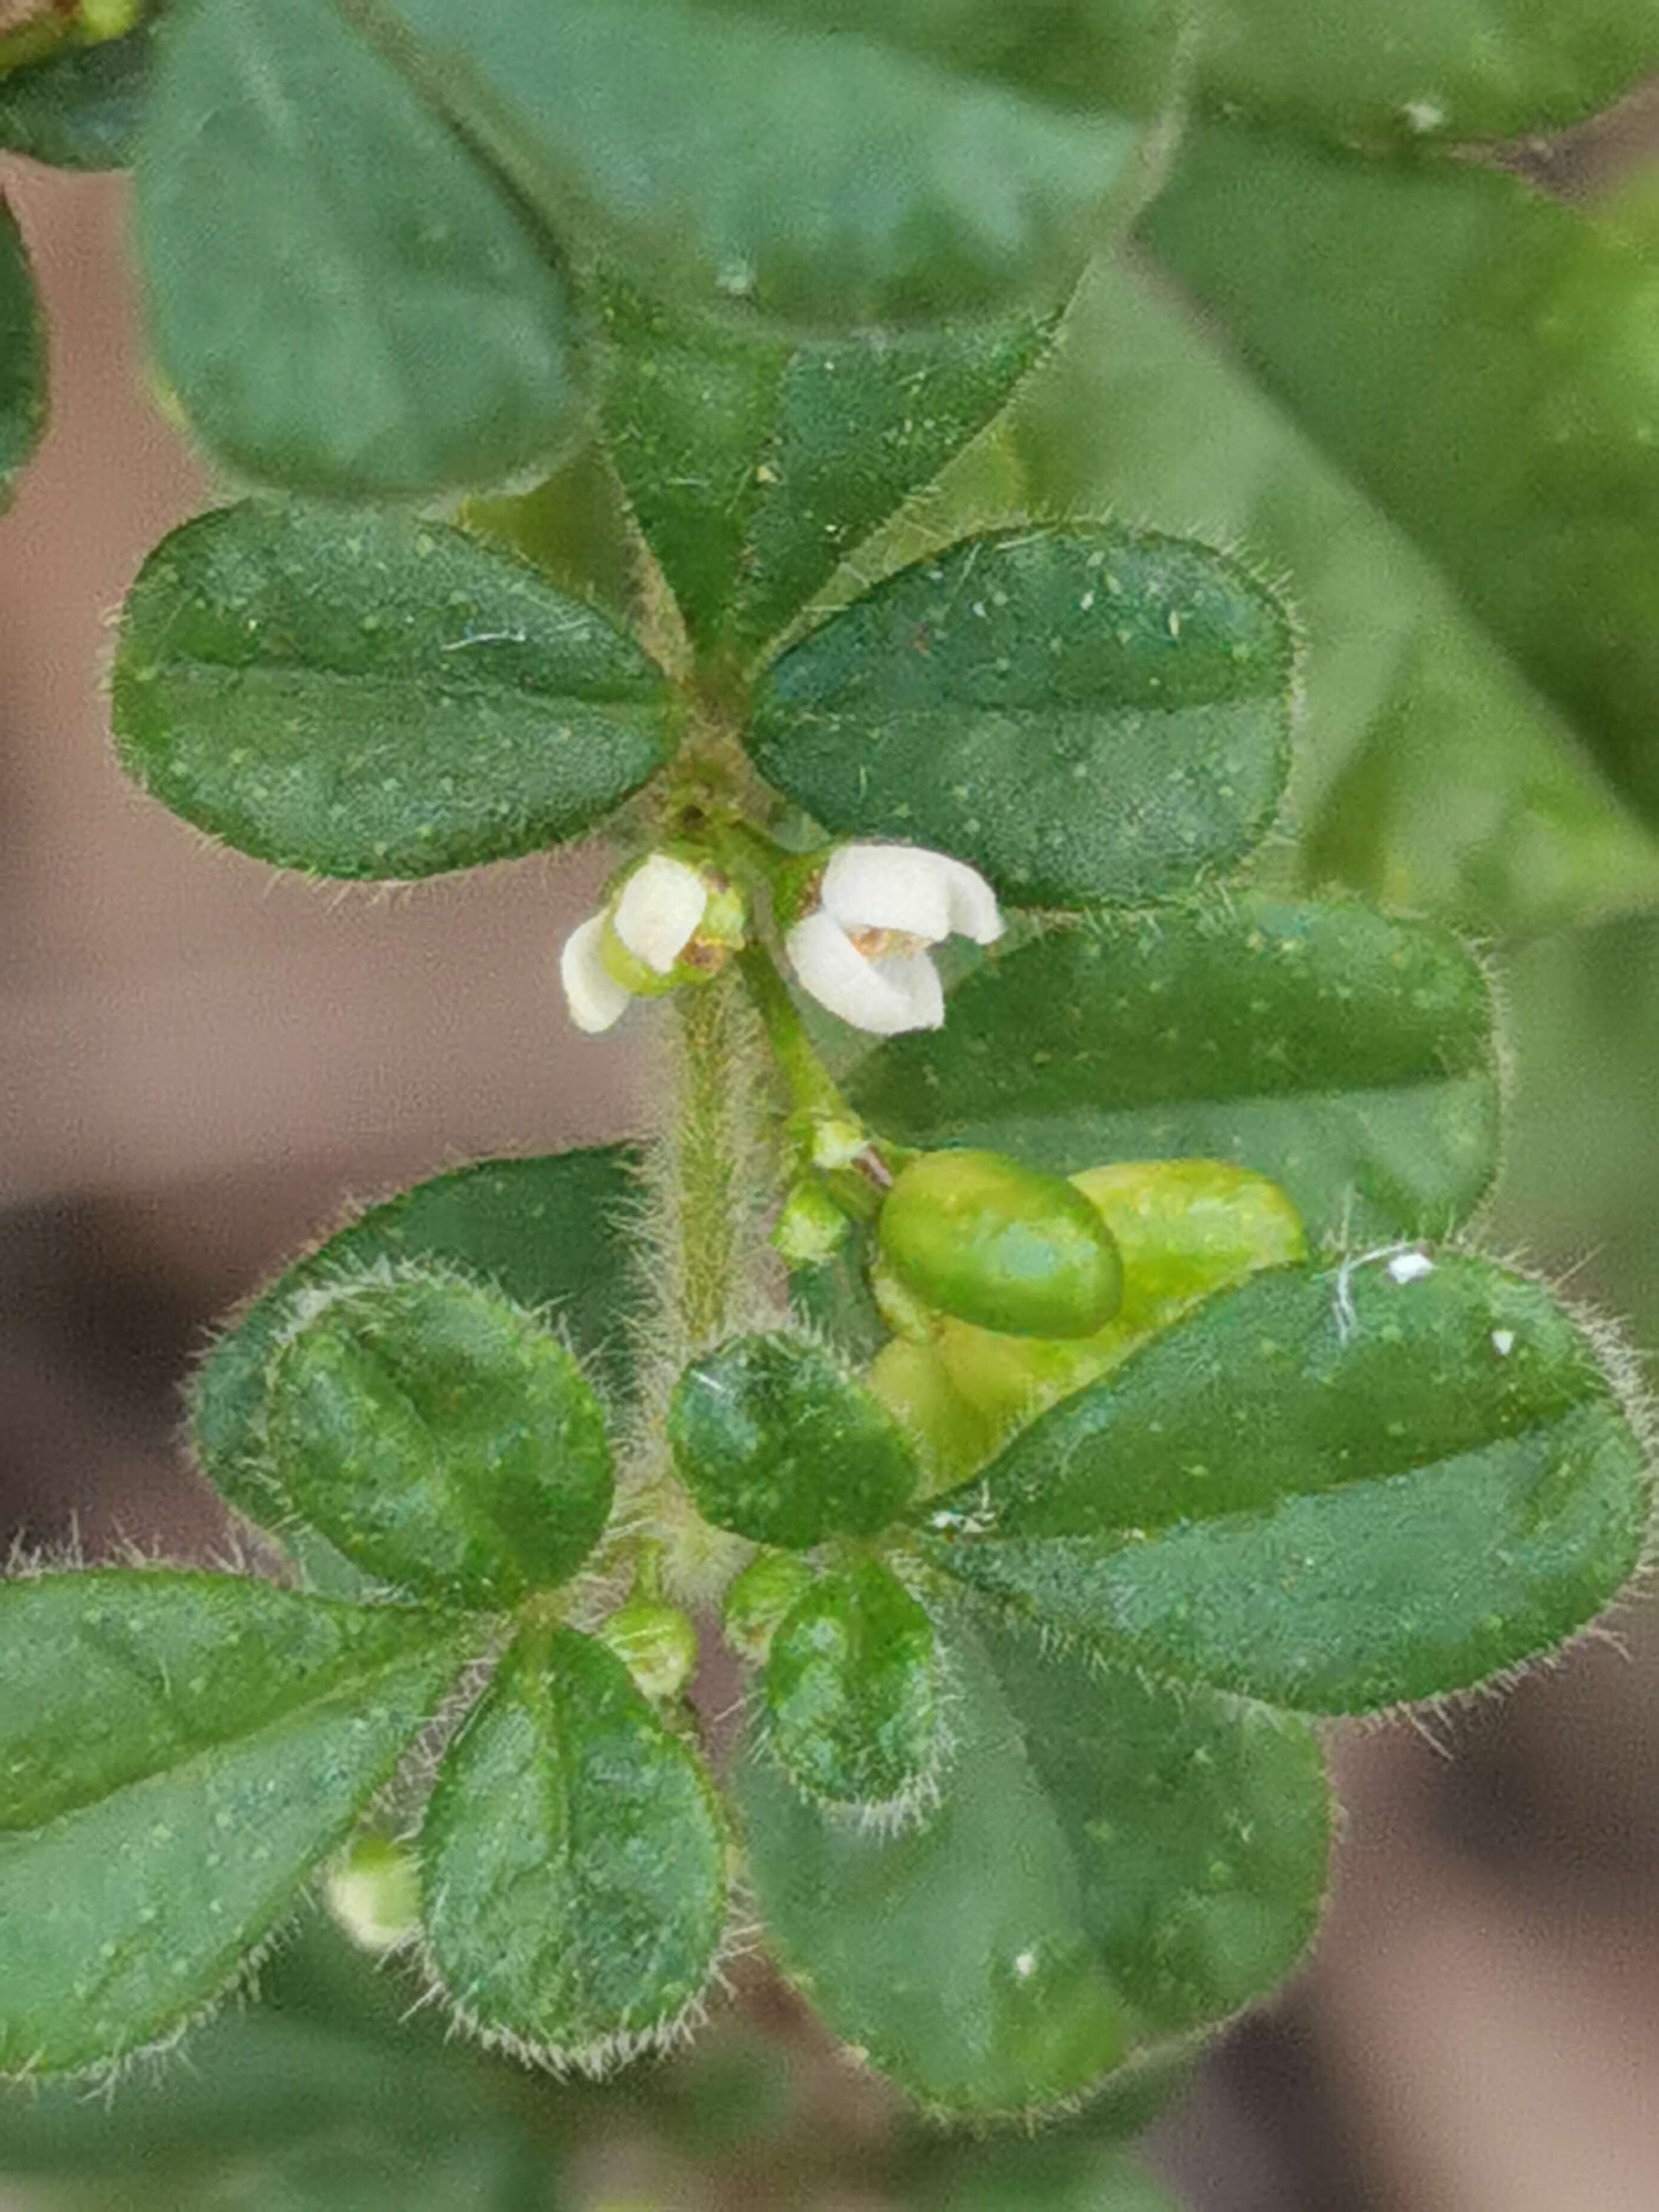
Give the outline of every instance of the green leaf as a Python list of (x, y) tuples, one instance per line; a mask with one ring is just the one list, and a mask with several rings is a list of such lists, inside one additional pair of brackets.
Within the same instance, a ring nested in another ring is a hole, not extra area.
[(276, 1346), (266, 1375), (265, 1441), (273, 1480), (301, 1516), (359, 1569), (416, 1595), (481, 1608), (506, 1608), (571, 1577), (598, 1542), (609, 1516), (615, 1482), (602, 1412), (574, 1358), (535, 1316), (484, 1286), (411, 1268), (320, 1289), (298, 1302), (292, 1332)]
[(1234, 1160), (1264, 1175), (1288, 1192), (1313, 1239), (1349, 1235), (1370, 1239), (1443, 1231), (1466, 1218), (1485, 1194), (1495, 1170), (1498, 1094), (1489, 985), (1466, 947), (1438, 924), (1388, 919), (1355, 902), (1300, 904), (1250, 893), (1218, 903), (1096, 919), (1051, 932), (969, 975), (951, 995), (943, 1030), (889, 1042), (860, 1063), (849, 1085), (855, 1103), (884, 1133), (907, 1144), (985, 1146), (1068, 1173), (1120, 1160), (1179, 1156)]
[(152, 51), (160, 20), (152, 16), (124, 35), (85, 46), (69, 46), (41, 62), (0, 76), (0, 146), (53, 166), (80, 171), (124, 167), (131, 161), (148, 93)]
[(866, 1363), (882, 1345), (887, 1332), (872, 1299), (867, 1279), (868, 1237), (861, 1230), (853, 1229), (830, 1258), (818, 1264), (793, 1268), (789, 1275), (789, 1302), (792, 1314), (832, 1345), (844, 1359), (854, 1364)]
[(1403, 1251), (1327, 1269), (1274, 1270), (1207, 1303), (1106, 1378), (1063, 1401), (1016, 1437), (979, 1477), (927, 1508), (928, 1556), (972, 1585), (1114, 1660), (1312, 1711), (1360, 1711), (1459, 1690), (1557, 1645), (1604, 1607), (1638, 1565), (1651, 1499), (1645, 1453), (1595, 1348), (1540, 1285), (1473, 1255)]
[(577, 225), (623, 267), (711, 299), (722, 295), (787, 320), (844, 328), (987, 309), (1008, 298), (1054, 295), (1105, 228), (1123, 220), (1146, 182), (1153, 131), (1170, 90), (1177, 26), (1162, 0), (1049, 0), (1035, 21), (1013, 20), (991, 0), (846, 0), (828, 11), (781, 0), (738, 9), (718, 0), (514, 0), (459, 12), (445, 0), (349, 0), (349, 9), (559, 232)]
[(1277, 599), (1224, 555), (1194, 542), (1102, 524), (1010, 529), (972, 538), (891, 575), (781, 657), (759, 684), (750, 748), (760, 772), (835, 832), (894, 836), (949, 851), (978, 866), (1016, 903), (1063, 906), (1158, 896), (1241, 860), (1271, 825), (1288, 776), (1292, 648), (1289, 622)]
[(1532, 0), (1204, 0), (1197, 74), (1202, 103), (1229, 120), (1267, 120), (1354, 140), (1467, 140), (1556, 129), (1605, 106), (1659, 65), (1659, 21), (1649, 0), (1573, 0), (1563, 6)]
[(329, 0), (294, 0), (252, 10), (240, 0), (194, 0), (166, 22), (137, 165), (137, 237), (153, 344), (161, 370), (209, 447), (235, 468), (295, 488), (349, 495), (398, 495), (484, 483), (556, 454), (575, 434), (582, 399), (574, 317), (564, 279), (540, 228), (432, 108), (351, 30)]
[(1317, 1921), (1328, 1838), (1326, 1795), (1317, 1746), (1304, 1727), (1261, 1709), (1161, 1687), (1126, 1670), (1073, 1665), (1020, 1633), (957, 1622), (948, 1638), (957, 1739), (938, 1810), (926, 1826), (886, 1835), (808, 1802), (754, 1746), (735, 1776), (755, 1888), (777, 1956), (832, 2031), (924, 2104), (966, 2117), (1052, 2106), (1091, 2087), (1142, 2045), (1211, 2023), (1267, 1990), (1293, 1963)]
[(589, 1638), (561, 1627), (521, 1636), (445, 1759), (429, 1803), (420, 1843), (431, 1961), (459, 2016), (484, 2039), (550, 2062), (593, 2070), (672, 2033), (707, 1984), (726, 1921), (726, 1841), (712, 1784), (694, 1752), (671, 1732), (635, 1687), (622, 1661)]
[(647, 781), (668, 756), (670, 690), (655, 665), (594, 610), (560, 594), (522, 563), (441, 525), (252, 501), (196, 518), (162, 540), (148, 558), (125, 602), (112, 683), (112, 718), (123, 765), (153, 796), (208, 833), (272, 864), (338, 878), (411, 878), (520, 855), (581, 834)]
[(1573, 724), (1612, 776), (1650, 817), (1659, 814), (1659, 755), (1650, 738), (1659, 705), (1659, 649), (1650, 617), (1659, 570), (1649, 518), (1659, 491), (1659, 453), (1650, 436), (1659, 400), (1659, 365), (1650, 339), (1659, 302), (1659, 270), (1578, 214), (1489, 167), (1382, 167), (1257, 132), (1200, 131), (1146, 227), (1151, 246), (1218, 323), (1254, 376), (1436, 561), (1519, 665)]
[(290, 1905), (311, 1868), (340, 1841), (432, 1712), (469, 1651), (465, 1628), (422, 1612), (347, 1607), (251, 1582), (204, 1574), (110, 1571), (27, 1579), (0, 1588), (0, 1670), (8, 1687), (0, 1711), (0, 2072), (61, 2072), (115, 2058), (163, 2034), (216, 1997)]
[(933, 1625), (921, 1605), (879, 1560), (858, 1559), (814, 1580), (775, 1629), (761, 1682), (766, 1747), (807, 1795), (835, 1803), (875, 1807), (915, 1802), (939, 1764), (942, 1746), (942, 1690)]
[(475, 495), (461, 502), (456, 519), (467, 532), (530, 562), (561, 592), (588, 602), (625, 631), (640, 632), (643, 621), (641, 556), (642, 543), (611, 458), (603, 446), (594, 441), (527, 492)]
[(844, 1376), (834, 1361), (807, 1341), (775, 1334), (737, 1337), (692, 1364), (676, 1384), (668, 1413), (668, 1432), (678, 1469), (706, 1521), (760, 1543), (806, 1550), (836, 1534), (873, 1537), (896, 1518), (917, 1486), (917, 1463), (896, 1422), (869, 1391)]
[(1312, 836), (1303, 880), (1316, 890), (1338, 873), (1349, 885), (1387, 903), (1437, 914), (1486, 935), (1543, 932), (1659, 897), (1659, 848), (1619, 799), (1569, 724), (1480, 623), (1430, 558), (1183, 314), (1126, 268), (1101, 266), (1080, 291), (1055, 361), (1024, 397), (1000, 455), (1024, 481), (1023, 504), (1130, 514), (1154, 526), (1188, 529), (1197, 517), (1214, 542), (1245, 547), (1260, 571), (1281, 579), (1304, 638), (1290, 812)]
[(1042, 2136), (1015, 2143), (995, 2141), (975, 2144), (969, 2152), (935, 2161), (945, 2169), (915, 2201), (918, 2212), (1179, 2212), (1175, 2200), (1134, 2160), (1110, 2148), (1086, 2142), (1057, 2142)]
[(257, 1522), (283, 1528), (295, 1510), (270, 1475), (264, 1432), (266, 1365), (303, 1298), (349, 1275), (361, 1275), (381, 1262), (453, 1265), (489, 1282), (518, 1304), (547, 1312), (595, 1377), (611, 1393), (623, 1395), (632, 1384), (627, 1329), (635, 1297), (628, 1223), (636, 1196), (636, 1155), (627, 1146), (608, 1146), (521, 1159), (489, 1159), (423, 1182), (364, 1212), (288, 1269), (258, 1296), (208, 1354), (193, 1382), (191, 1412), (192, 1441), (203, 1469), (229, 1502)]
[(848, 557), (997, 413), (1048, 347), (1053, 323), (1034, 313), (915, 333), (872, 334), (860, 342), (782, 341), (653, 299), (619, 282), (604, 291), (604, 319), (611, 353), (603, 411), (611, 449), (640, 520), (699, 646), (738, 650), (757, 646), (782, 629)]
[(29, 458), (44, 429), (46, 412), (46, 332), (22, 239), (8, 207), (0, 200), (0, 511), (8, 501), (11, 480)]

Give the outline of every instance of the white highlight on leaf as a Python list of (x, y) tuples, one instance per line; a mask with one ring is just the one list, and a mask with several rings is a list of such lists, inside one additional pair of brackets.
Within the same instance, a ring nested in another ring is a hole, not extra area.
[(1389, 1261), (1387, 1270), (1391, 1279), (1398, 1285), (1404, 1285), (1425, 1279), (1434, 1272), (1434, 1263), (1425, 1254), (1413, 1250), (1400, 1253)]
[(600, 950), (605, 917), (598, 914), (581, 923), (565, 941), (560, 955), (561, 977), (571, 1019), (579, 1030), (596, 1035), (611, 1028), (627, 1009), (632, 995), (606, 969)]
[(825, 867), (817, 908), (789, 930), (785, 950), (802, 987), (840, 1018), (868, 1033), (886, 1036), (942, 1026), (945, 1011), (942, 983), (927, 953), (931, 946), (956, 933), (984, 945), (1000, 938), (1004, 926), (993, 890), (978, 872), (950, 856), (915, 847), (855, 842), (836, 849)]
[(687, 948), (702, 921), (708, 900), (707, 886), (696, 869), (665, 854), (652, 854), (629, 878), (618, 898), (612, 922), (617, 934), (625, 949), (659, 975), (668, 975)]
[(1016, 1977), (1020, 1979), (1027, 1979), (1036, 1972), (1036, 1958), (1033, 1951), (1027, 1949), (1016, 1955), (1012, 1964)]
[(1513, 1349), (1516, 1342), (1516, 1336), (1514, 1331), (1505, 1328), (1500, 1328), (1492, 1332), (1491, 1341), (1493, 1348), (1499, 1358), (1507, 1358)]

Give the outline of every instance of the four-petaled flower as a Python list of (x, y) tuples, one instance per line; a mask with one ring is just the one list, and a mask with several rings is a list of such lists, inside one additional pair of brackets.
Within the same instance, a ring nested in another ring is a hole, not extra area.
[(830, 857), (818, 887), (816, 905), (787, 931), (785, 951), (802, 988), (841, 1019), (866, 1032), (884, 1036), (942, 1026), (945, 1012), (943, 986), (928, 951), (953, 933), (985, 945), (1000, 938), (1004, 927), (994, 891), (977, 871), (952, 857), (922, 848), (866, 842), (842, 846)]

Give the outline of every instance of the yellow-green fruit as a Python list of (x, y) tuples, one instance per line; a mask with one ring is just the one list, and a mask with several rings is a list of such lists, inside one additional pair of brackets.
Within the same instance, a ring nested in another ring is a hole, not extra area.
[[(954, 1384), (936, 1346), (896, 1337), (884, 1346), (867, 1371), (866, 1383), (915, 1440), (933, 1489), (965, 1477), (982, 1464), (999, 1438), (999, 1426), (968, 1401)], [(1026, 1344), (1031, 1340), (994, 1340)]]
[(1121, 1306), (1107, 1327), (1085, 1338), (1055, 1342), (998, 1334), (947, 1318), (935, 1334), (937, 1354), (952, 1388), (998, 1434), (1094, 1380), (1199, 1300), (1262, 1267), (1293, 1263), (1307, 1256), (1302, 1223), (1287, 1195), (1265, 1177), (1229, 1163), (1190, 1159), (1117, 1164), (1081, 1172), (1071, 1181), (1098, 1209), (1121, 1253), (1125, 1282)]
[(1062, 1178), (988, 1151), (947, 1151), (922, 1155), (903, 1168), (881, 1209), (877, 1235), (883, 1260), (909, 1291), (940, 1312), (999, 1333), (1050, 1339), (1085, 1337), (1100, 1328), (1117, 1310), (1123, 1289), (1118, 1249), (1102, 1215), (1088, 1197)]

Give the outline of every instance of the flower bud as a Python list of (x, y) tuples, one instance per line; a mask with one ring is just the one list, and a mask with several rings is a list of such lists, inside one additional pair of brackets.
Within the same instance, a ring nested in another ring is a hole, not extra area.
[(627, 1601), (600, 1625), (596, 1636), (623, 1661), (641, 1692), (653, 1702), (665, 1702), (680, 1696), (695, 1670), (698, 1654), (695, 1627), (686, 1614), (659, 1601), (636, 1597)]
[(769, 1237), (773, 1247), (790, 1268), (820, 1265), (831, 1257), (845, 1238), (850, 1226), (849, 1219), (819, 1182), (805, 1178), (791, 1187)]
[(906, 1290), (943, 1313), (1003, 1334), (1062, 1339), (1086, 1336), (1111, 1319), (1122, 1298), (1122, 1273), (1115, 1242), (1097, 1208), (1066, 1180), (988, 1151), (955, 1151), (925, 1154), (902, 1169), (878, 1218), (878, 1240), (883, 1259)]
[(766, 1660), (775, 1630), (813, 1583), (813, 1571), (797, 1554), (769, 1550), (760, 1553), (730, 1583), (722, 1610), (722, 1632), (728, 1645), (750, 1663), (760, 1664)]
[(368, 1834), (357, 1838), (331, 1869), (325, 1881), (325, 1899), (331, 1915), (351, 1940), (366, 1951), (383, 1952), (398, 1946), (416, 1932), (419, 1923), (419, 1873), (413, 1855), (384, 1836)]

